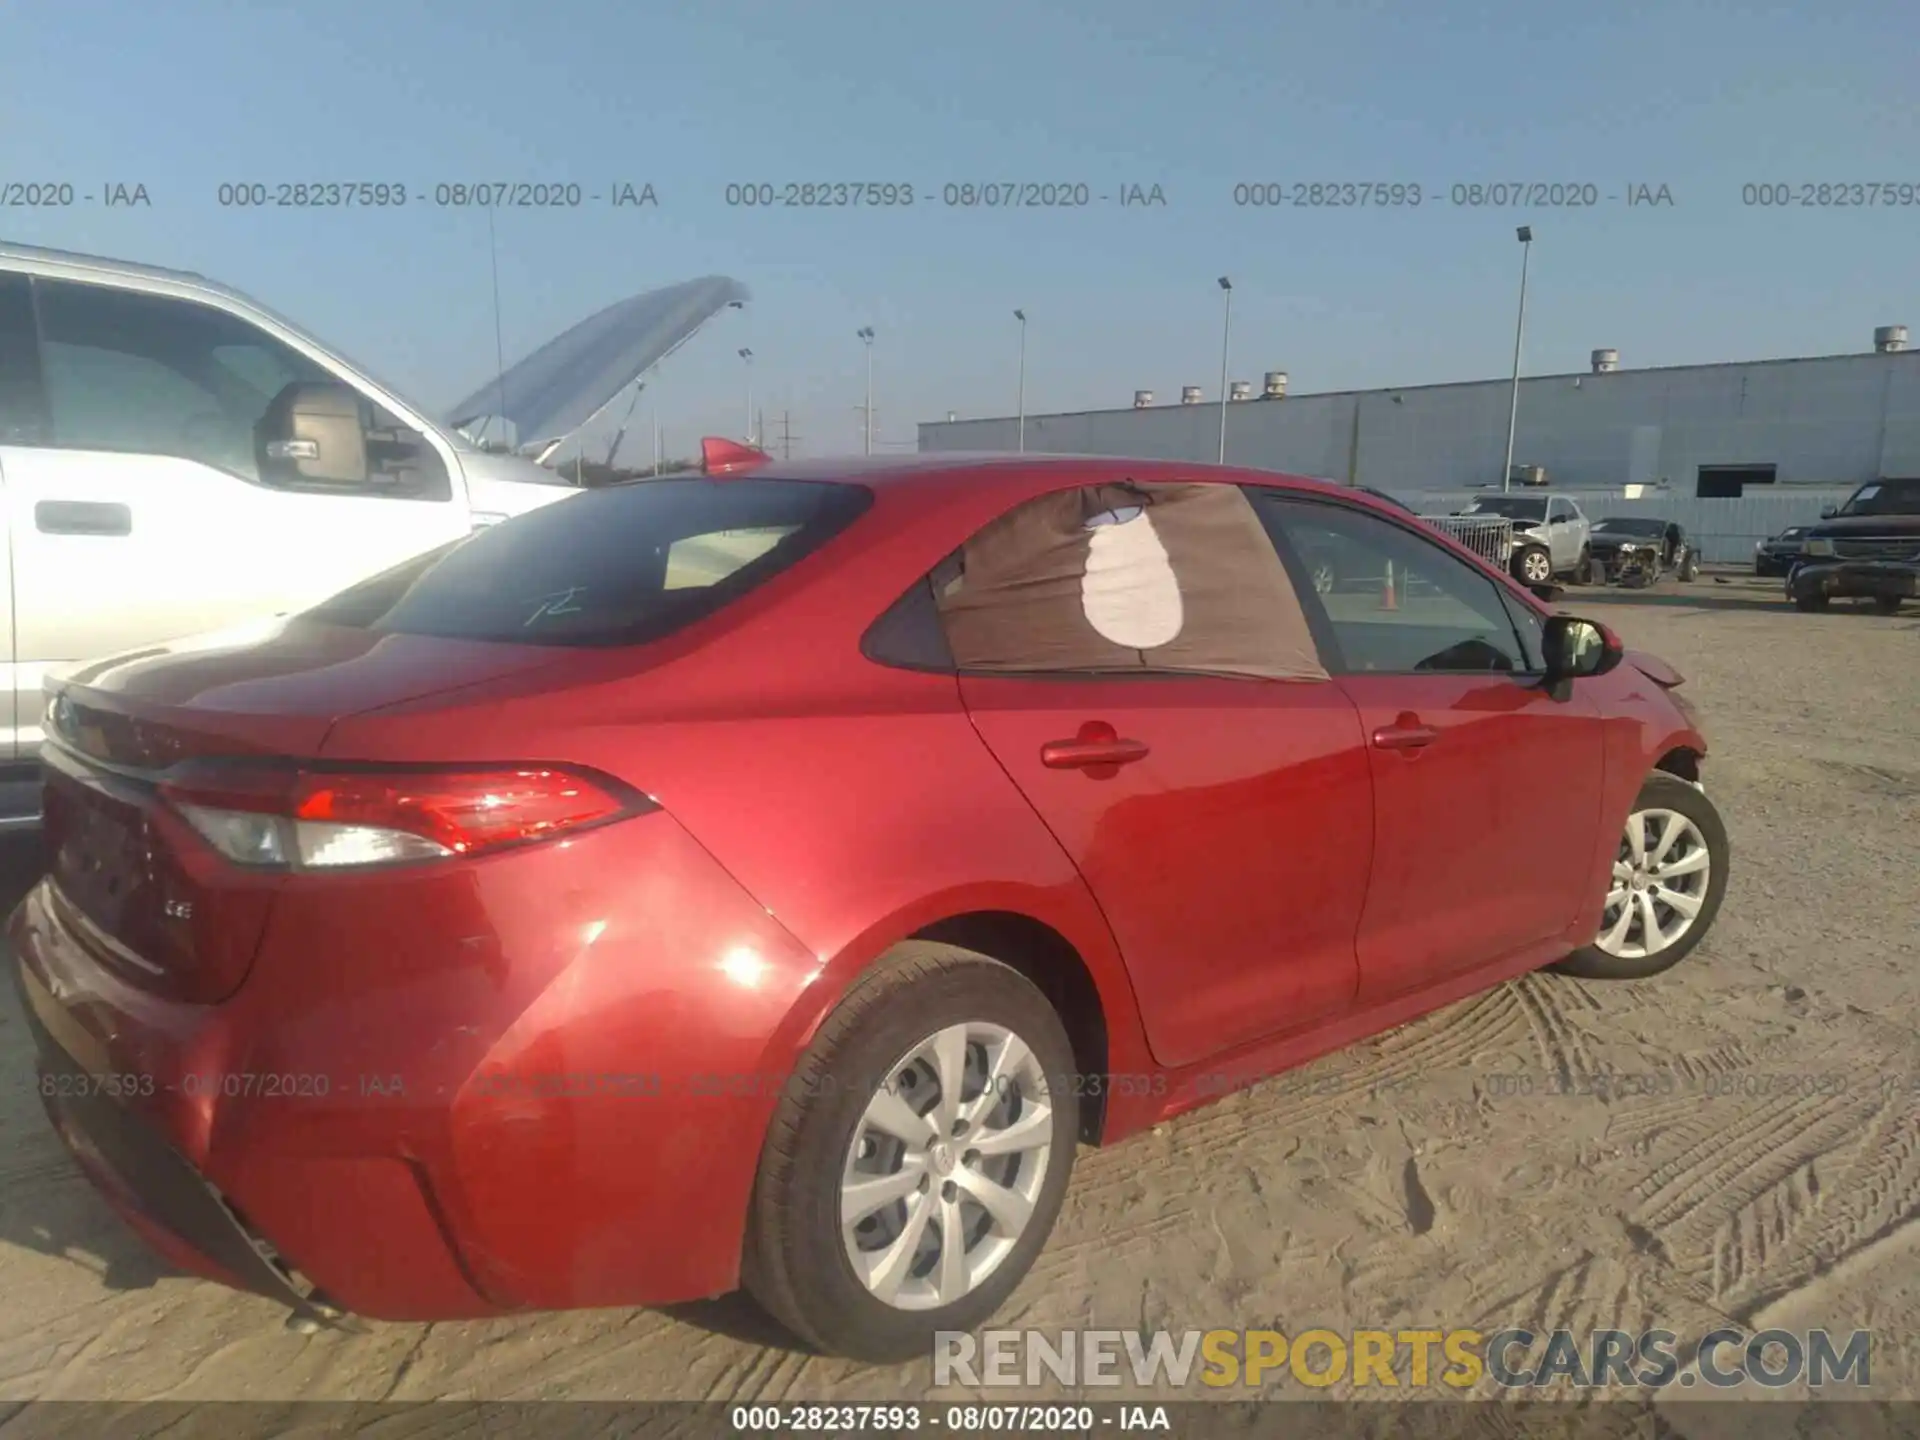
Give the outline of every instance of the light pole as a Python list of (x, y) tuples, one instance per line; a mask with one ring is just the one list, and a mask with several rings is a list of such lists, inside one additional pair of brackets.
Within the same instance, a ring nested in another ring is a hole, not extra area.
[(1502, 492), (1510, 491), (1514, 452), (1522, 339), (1526, 309), (1526, 284), (1532, 234), (1530, 226), (1519, 226), (1516, 233), (1523, 250), (1518, 313), (1514, 346), (1509, 421), (1507, 431), (1504, 468), (1502, 474)]
[(870, 456), (872, 452), (873, 427), (872, 402), (872, 345), (876, 334), (871, 327), (863, 327), (856, 333), (866, 347), (866, 402), (863, 408), (864, 434), (864, 453)]
[(1225, 304), (1223, 324), (1223, 340), (1221, 374), (1220, 426), (1218, 450), (1218, 462), (1224, 465), (1226, 446), (1226, 430), (1229, 382), (1228, 377), (1230, 337), (1231, 329), (1231, 307), (1232, 285), (1229, 277), (1222, 275), (1217, 282), (1224, 295)]
[(1026, 317), (1022, 309), (1015, 309), (1013, 313), (1020, 326), (1019, 335), (1019, 356), (1017, 402), (1018, 410), (1017, 448), (1020, 453), (1024, 453), (1024, 382), (1026, 339)]
[(746, 418), (745, 443), (749, 445), (755, 444), (753, 419), (752, 384), (752, 369), (753, 353), (750, 348), (739, 348), (738, 353), (745, 364), (745, 412)]

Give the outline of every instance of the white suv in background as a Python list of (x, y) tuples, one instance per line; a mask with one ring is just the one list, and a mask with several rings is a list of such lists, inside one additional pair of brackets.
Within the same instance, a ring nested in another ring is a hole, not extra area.
[[(44, 679), (90, 660), (303, 609), (358, 581), (490, 523), (576, 493), (564, 478), (520, 455), (485, 451), (253, 300), (194, 274), (46, 250), (0, 245), (0, 522), (6, 533), (0, 589), (0, 818), (29, 824), (37, 813), (37, 783), (29, 767), (39, 744)], [(492, 383), (531, 399), (518, 418), (575, 425), (613, 398), (655, 354), (665, 296), (667, 342), (676, 343), (740, 287), (719, 279), (679, 286), (609, 308)]]

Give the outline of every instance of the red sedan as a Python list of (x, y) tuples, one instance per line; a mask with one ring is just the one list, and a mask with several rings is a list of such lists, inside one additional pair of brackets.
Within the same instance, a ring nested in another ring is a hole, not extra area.
[(101, 1190), (158, 1251), (190, 1271), (280, 1298), (305, 1316), (433, 1320), (541, 1309), (667, 1304), (746, 1287), (800, 1338), (832, 1353), (897, 1360), (989, 1317), (1033, 1263), (1060, 1208), (1078, 1143), (1108, 1144), (1236, 1088), (1546, 964), (1593, 978), (1649, 976), (1678, 962), (1707, 932), (1728, 881), (1727, 835), (1699, 782), (1706, 744), (1670, 668), (1536, 598), (1408, 515), (1347, 489), (1259, 472), (1109, 458), (932, 456), (882, 462), (788, 464), (714, 444), (708, 474), (592, 489), (407, 564), (290, 621), (103, 661), (75, 675), (48, 706), (44, 811), (50, 870), (8, 925), (51, 1120)]

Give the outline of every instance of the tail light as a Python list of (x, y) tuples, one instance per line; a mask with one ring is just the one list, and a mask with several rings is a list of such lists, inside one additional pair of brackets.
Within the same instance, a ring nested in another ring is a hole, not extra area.
[(643, 795), (607, 777), (575, 769), (535, 765), (453, 770), (415, 769), (300, 770), (220, 764), (193, 768), (161, 782), (161, 794), (207, 842), (235, 864), (268, 869), (332, 870), (469, 857), (567, 835), (658, 808)]

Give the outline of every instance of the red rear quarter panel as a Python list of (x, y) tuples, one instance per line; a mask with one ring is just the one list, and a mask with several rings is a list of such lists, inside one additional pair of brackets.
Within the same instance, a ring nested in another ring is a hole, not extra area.
[[(402, 1030), (448, 1034), (447, 1083), (481, 1061), (522, 1074), (655, 1074), (665, 1101), (567, 1098), (545, 1106), (469, 1087), (456, 1104), (451, 1157), (461, 1232), (474, 1235), (500, 1290), (527, 1304), (598, 1304), (721, 1292), (736, 1283), (739, 1237), (778, 1083), (849, 985), (890, 946), (933, 922), (973, 912), (1014, 912), (1052, 927), (1082, 955), (1102, 998), (1114, 1071), (1149, 1069), (1133, 994), (1105, 922), (1079, 874), (973, 730), (952, 676), (879, 666), (859, 653), (869, 624), (972, 529), (1010, 503), (979, 484), (940, 497), (880, 495), (868, 518), (796, 571), (683, 637), (644, 654), (580, 653), (565, 671), (501, 679), (342, 720), (326, 741), (328, 759), (561, 760), (601, 769), (642, 789), (665, 809), (555, 848), (550, 893), (518, 915), (522, 900), (433, 921), (433, 931), (470, 937), (419, 996), (494, 988), (486, 1013), (519, 1017), (498, 1034), (458, 1035), (452, 1011), (408, 1016)], [(687, 1237), (683, 1265), (642, 1275), (644, 1255), (668, 1231)], [(582, 933), (602, 910), (616, 925), (573, 957), (557, 952), (555, 937)], [(684, 854), (619, 839), (658, 827), (684, 834)], [(751, 984), (729, 966), (721, 929), (755, 951)], [(326, 904), (315, 890), (312, 910), (287, 921), (326, 934)]]

